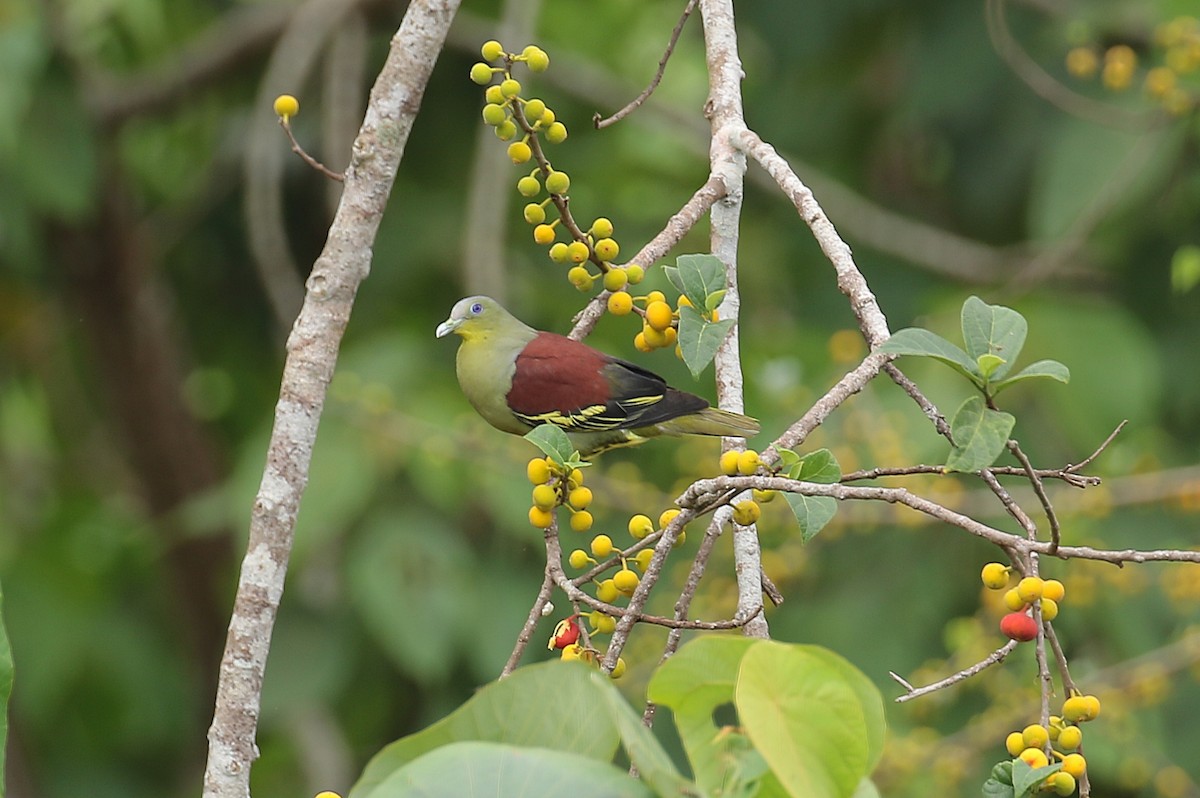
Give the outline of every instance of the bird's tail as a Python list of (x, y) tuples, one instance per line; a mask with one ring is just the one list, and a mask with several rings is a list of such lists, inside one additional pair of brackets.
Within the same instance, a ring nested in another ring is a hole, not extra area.
[(741, 437), (748, 438), (757, 434), (760, 430), (759, 422), (755, 419), (744, 415), (712, 407), (708, 407), (696, 412), (660, 423), (657, 427), (662, 433), (670, 435), (700, 435)]

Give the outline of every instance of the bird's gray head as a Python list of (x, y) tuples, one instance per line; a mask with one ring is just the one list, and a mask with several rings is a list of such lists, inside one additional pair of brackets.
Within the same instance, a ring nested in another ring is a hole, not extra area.
[(448, 318), (436, 328), (436, 336), (440, 338), (453, 332), (466, 339), (493, 331), (510, 320), (515, 321), (508, 312), (493, 299), (486, 296), (478, 295), (461, 299), (454, 305)]

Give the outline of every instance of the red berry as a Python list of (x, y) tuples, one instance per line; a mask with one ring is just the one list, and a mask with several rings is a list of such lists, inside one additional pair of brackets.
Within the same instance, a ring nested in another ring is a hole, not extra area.
[(1038, 629), (1037, 624), (1032, 617), (1023, 612), (1013, 612), (1005, 615), (1000, 621), (1000, 630), (1009, 638), (1023, 642), (1030, 641), (1036, 638)]

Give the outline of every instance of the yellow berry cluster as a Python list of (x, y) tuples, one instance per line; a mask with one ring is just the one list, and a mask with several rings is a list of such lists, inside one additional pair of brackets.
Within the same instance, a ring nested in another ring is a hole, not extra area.
[[(1158, 26), (1154, 40), (1161, 63), (1146, 68), (1141, 80), (1143, 90), (1169, 113), (1180, 116), (1196, 107), (1195, 87), (1184, 86), (1185, 81), (1200, 70), (1200, 21), (1191, 16), (1178, 16)], [(1133, 87), (1141, 65), (1138, 53), (1130, 45), (1118, 43), (1101, 50), (1091, 45), (1075, 46), (1066, 55), (1066, 69), (1075, 78), (1089, 79), (1099, 74), (1102, 85), (1111, 91), (1122, 91)]]
[(1009, 587), (1013, 568), (996, 562), (985, 564), (981, 572), (981, 580), (984, 586), (992, 590), (1005, 590), (1002, 603), (1011, 612), (1001, 620), (1001, 630), (1011, 638), (1022, 642), (1036, 638), (1037, 627), (1031, 613), (1032, 606), (1037, 603), (1042, 621), (1053, 621), (1058, 615), (1060, 603), (1066, 594), (1062, 582), (1053, 579), (1045, 580), (1036, 576), (1023, 577), (1014, 587)]
[[(682, 357), (678, 344), (678, 332), (680, 308), (693, 306), (691, 302), (685, 295), (680, 295), (673, 310), (663, 292), (655, 290), (636, 297), (629, 292), (623, 281), (615, 280), (611, 286), (606, 274), (605, 288), (612, 292), (607, 301), (608, 311), (614, 315), (623, 316), (635, 313), (642, 317), (642, 329), (634, 337), (634, 345), (639, 351), (648, 353), (661, 348), (676, 346), (676, 355)], [(641, 280), (642, 268), (632, 263), (625, 271), (631, 271), (629, 282), (634, 283), (634, 273)], [(709, 321), (718, 320), (718, 312), (714, 309), (701, 314)]]
[[(750, 449), (744, 450), (730, 450), (721, 454), (719, 462), (720, 472), (728, 476), (751, 476), (758, 472), (763, 464), (757, 451)], [(733, 520), (737, 525), (748, 526), (757, 522), (762, 514), (760, 504), (773, 500), (778, 492), (771, 490), (752, 489), (752, 500), (743, 500), (733, 505)]]
[[(581, 548), (572, 551), (568, 559), (570, 566), (578, 570), (600, 565), (602, 560), (612, 557), (612, 563), (619, 567), (613, 575), (596, 582), (596, 598), (611, 605), (623, 596), (630, 597), (640, 584), (639, 572), (645, 573), (654, 554), (652, 548), (642, 548), (633, 555), (619, 548), (608, 534), (598, 534), (593, 537), (589, 546), (590, 553)], [(637, 514), (630, 519), (626, 529), (635, 542), (640, 541), (656, 532), (655, 525), (649, 516)], [(658, 530), (664, 529), (681, 511), (672, 507), (659, 515)], [(596, 618), (592, 624), (601, 633), (612, 631)], [(687, 534), (681, 530), (675, 542), (676, 547), (685, 542)], [(604, 617), (602, 613), (592, 613)]]
[[(612, 262), (619, 256), (619, 245), (613, 237), (614, 227), (610, 220), (599, 216), (585, 231), (577, 224), (568, 208), (569, 174), (553, 167), (541, 146), (541, 139), (555, 145), (566, 140), (568, 130), (541, 98), (523, 98), (521, 84), (512, 74), (513, 65), (522, 61), (535, 73), (549, 68), (549, 56), (537, 45), (528, 45), (520, 54), (508, 53), (500, 42), (491, 39), (481, 46), (483, 60), (473, 65), (469, 75), (475, 83), (485, 87), (485, 103), (482, 113), (484, 123), (493, 127), (498, 138), (509, 142), (507, 154), (515, 165), (534, 163), (532, 170), (517, 181), (517, 192), (529, 201), (523, 208), (524, 221), (533, 226), (534, 243), (548, 247), (548, 255), (555, 263), (570, 264), (567, 279), (582, 292), (593, 290), (596, 278), (586, 264), (595, 264), (610, 291), (641, 280), (641, 272), (614, 266)], [(560, 228), (567, 230), (568, 241), (557, 241)], [(548, 220), (548, 211), (552, 206), (559, 217)], [(547, 197), (537, 201), (544, 188)]]
[(1066, 797), (1075, 792), (1078, 780), (1086, 773), (1087, 763), (1080, 750), (1083, 743), (1083, 733), (1079, 724), (1096, 718), (1100, 711), (1100, 701), (1095, 696), (1075, 693), (1064, 702), (1061, 716), (1050, 715), (1048, 726), (1031, 724), (1021, 731), (1014, 731), (1007, 736), (1005, 742), (1006, 749), (1011, 756), (1021, 759), (1032, 768), (1044, 767), (1053, 762), (1061, 762), (1061, 769), (1047, 778), (1041, 788)]
[(583, 484), (583, 472), (580, 468), (565, 469), (550, 458), (534, 458), (527, 464), (527, 477), (533, 485), (532, 496), (532, 505), (529, 511), (529, 521), (535, 528), (548, 529), (554, 521), (554, 508), (565, 505), (571, 512), (570, 525), (573, 530), (583, 532), (591, 528), (593, 521), (592, 515), (587, 509), (593, 498), (592, 491)]

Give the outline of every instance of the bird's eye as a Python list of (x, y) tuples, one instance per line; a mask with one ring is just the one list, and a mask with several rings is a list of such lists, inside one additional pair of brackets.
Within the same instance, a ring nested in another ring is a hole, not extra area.
[(470, 306), (470, 311), (472, 315), (479, 315), (483, 310), (483, 305), (480, 303), (475, 303)]

